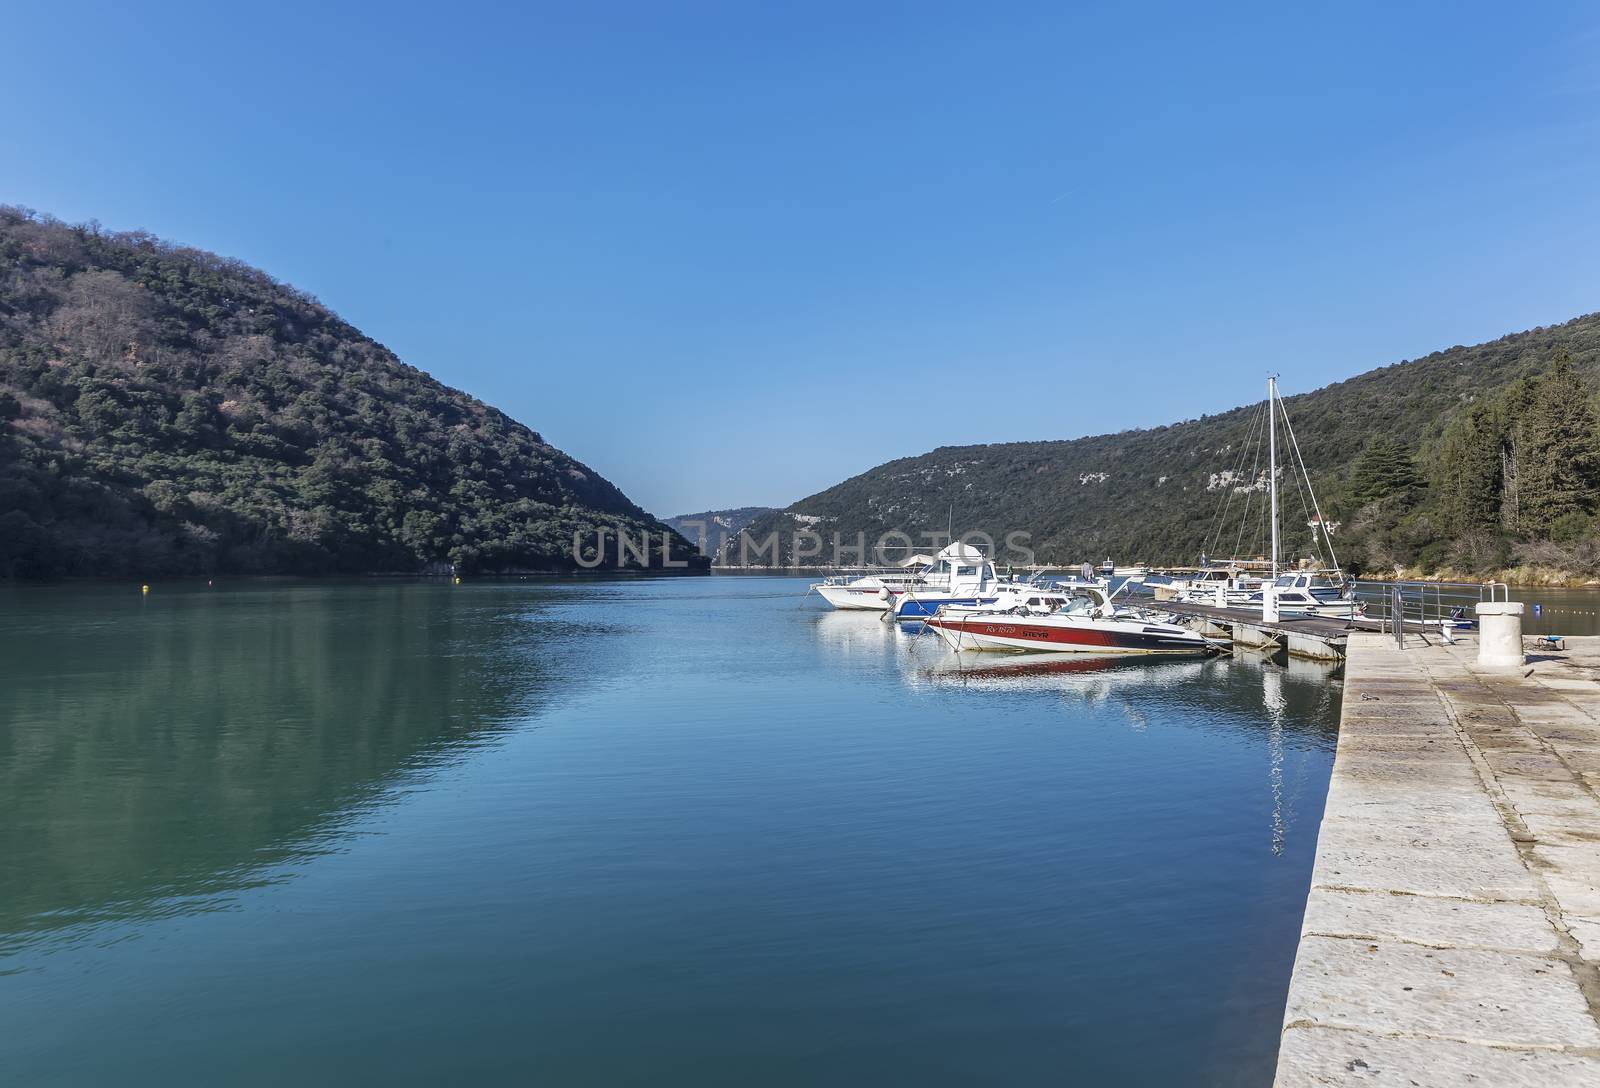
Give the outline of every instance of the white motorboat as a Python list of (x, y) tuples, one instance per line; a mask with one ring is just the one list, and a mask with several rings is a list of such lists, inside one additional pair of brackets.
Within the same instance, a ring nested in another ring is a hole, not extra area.
[(958, 542), (948, 546), (939, 553), (935, 563), (925, 571), (922, 584), (909, 588), (895, 599), (892, 607), (895, 618), (900, 620), (929, 618), (944, 606), (993, 607), (999, 600), (1001, 587), (1013, 584), (1011, 580), (998, 575), (992, 562), (977, 548)]
[(1065, 587), (1031, 582), (1002, 582), (995, 587), (993, 594), (982, 603), (945, 603), (936, 612), (946, 615), (973, 612), (1006, 612), (1017, 610), (1040, 613), (1052, 613), (1069, 604), (1073, 592)]
[(1245, 603), (1252, 593), (1258, 593), (1269, 577), (1250, 573), (1232, 564), (1205, 565), (1192, 573), (1150, 585), (1157, 599), (1172, 600), (1228, 606)]
[(1038, 651), (1138, 654), (1200, 654), (1212, 652), (1226, 645), (1175, 624), (1157, 620), (1142, 611), (1119, 610), (1102, 590), (1089, 590), (1054, 612), (1040, 613), (1017, 609), (1009, 612), (981, 611), (945, 611), (925, 621), (953, 650)]
[(902, 574), (888, 572), (854, 577), (834, 576), (809, 587), (836, 609), (884, 611), (890, 609), (895, 598), (921, 582), (921, 570)]
[(1008, 582), (996, 574), (994, 566), (978, 549), (958, 542), (943, 549), (926, 565), (898, 572), (884, 571), (853, 577), (845, 575), (828, 578), (809, 587), (836, 609), (890, 611), (903, 618), (931, 615), (942, 603), (978, 604), (992, 601), (997, 587)]
[[(1280, 615), (1301, 616), (1316, 616), (1352, 620), (1365, 615), (1366, 603), (1357, 600), (1345, 585), (1316, 572), (1302, 571), (1281, 575), (1273, 581), (1274, 593)], [(1263, 590), (1258, 590), (1241, 602), (1246, 606), (1260, 608), (1263, 602)]]

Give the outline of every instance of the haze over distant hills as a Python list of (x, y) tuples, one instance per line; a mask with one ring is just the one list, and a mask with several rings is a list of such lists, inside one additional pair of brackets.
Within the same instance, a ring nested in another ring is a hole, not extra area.
[[(0, 206), (0, 578), (119, 574), (405, 572), (451, 564), (464, 571), (566, 571), (593, 561), (600, 569), (678, 564), (703, 567), (686, 541), (636, 506), (611, 483), (505, 414), (410, 367), (314, 299), (240, 262), (165, 243), (143, 232), (107, 233)], [(638, 546), (649, 536), (643, 559), (618, 547), (619, 534)], [(595, 557), (593, 544), (604, 530), (608, 549)], [(582, 562), (573, 556), (575, 537), (587, 544)]]
[[(1286, 408), (1328, 518), (1342, 525), (1335, 537), (1341, 563), (1369, 568), (1411, 565), (1473, 567), (1543, 561), (1585, 570), (1600, 562), (1594, 540), (1595, 486), (1591, 403), (1600, 371), (1600, 313), (1469, 347), (1459, 346), (1371, 371), (1309, 393), (1286, 397)], [(883, 464), (753, 521), (746, 531), (745, 558), (772, 563), (753, 548), (777, 532), (780, 563), (794, 560), (793, 534), (806, 530), (822, 536), (824, 563), (837, 533), (846, 547), (896, 529), (921, 541), (931, 533), (979, 531), (1001, 542), (1007, 533), (1025, 532), (1040, 561), (1069, 564), (1111, 556), (1121, 563), (1193, 563), (1203, 554), (1257, 553), (1265, 549), (1265, 524), (1237, 522), (1246, 497), (1264, 486), (1265, 461), (1254, 467), (1246, 454), (1260, 413), (1258, 402), (1223, 413), (1166, 426), (1067, 440), (947, 447)], [(1530, 471), (1547, 462), (1573, 471), (1550, 487), (1566, 497), (1541, 521), (1518, 498), (1531, 484)], [(1309, 510), (1284, 477), (1286, 553), (1310, 554)], [(1575, 365), (1570, 377), (1540, 385), (1563, 357)], [(1487, 466), (1470, 482), (1455, 472), (1465, 457)], [(1559, 448), (1540, 444), (1563, 427), (1567, 436)], [(720, 559), (738, 565), (741, 547), (735, 542)], [(1283, 388), (1294, 390), (1293, 366), (1284, 367)], [(1240, 401), (1259, 400), (1257, 389), (1239, 389)], [(1555, 421), (1565, 402), (1576, 416)], [(1234, 510), (1225, 519), (1219, 511), (1231, 496)], [(1370, 471), (1356, 472), (1363, 457)]]
[(708, 555), (713, 554), (724, 540), (734, 538), (760, 516), (773, 512), (774, 508), (762, 506), (748, 506), (679, 515), (663, 519), (666, 524), (678, 532)]

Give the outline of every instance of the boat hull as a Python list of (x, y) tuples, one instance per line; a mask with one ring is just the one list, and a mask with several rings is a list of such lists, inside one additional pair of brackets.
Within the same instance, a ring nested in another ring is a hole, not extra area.
[(814, 587), (827, 603), (836, 609), (882, 611), (889, 610), (898, 592), (890, 589), (885, 597), (883, 587), (855, 586), (847, 584), (819, 585)]
[(1126, 654), (1202, 654), (1212, 651), (1212, 643), (1192, 632), (1168, 625), (1129, 621), (1076, 623), (1045, 619), (991, 615), (939, 616), (927, 620), (927, 626), (934, 629), (950, 648), (1010, 651), (1042, 651)]
[(998, 598), (971, 596), (964, 597), (944, 596), (918, 596), (904, 596), (894, 605), (896, 618), (903, 620), (916, 620), (929, 618), (935, 616), (941, 608), (948, 606), (967, 608), (975, 608), (994, 605)]

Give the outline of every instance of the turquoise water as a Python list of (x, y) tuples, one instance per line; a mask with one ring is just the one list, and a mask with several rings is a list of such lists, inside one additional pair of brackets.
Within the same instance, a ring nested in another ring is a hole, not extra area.
[(301, 1084), (526, 1082), (557, 1085), (1074, 1084), (1268, 1084), (1335, 737), (1339, 682), (1318, 667), (1229, 660), (1029, 665), (953, 658), (940, 644), (857, 614), (830, 613), (793, 578), (719, 577), (616, 582), (157, 585), (147, 600), (123, 585), (0, 590), (0, 1082), (23, 1085)]

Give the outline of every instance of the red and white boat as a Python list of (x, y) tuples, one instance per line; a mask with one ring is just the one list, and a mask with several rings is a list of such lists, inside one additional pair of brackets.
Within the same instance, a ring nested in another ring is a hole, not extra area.
[(1044, 614), (1023, 611), (942, 613), (924, 621), (954, 650), (1039, 651), (1139, 654), (1205, 654), (1225, 645), (1175, 624), (1150, 619), (1141, 614), (1116, 609), (1101, 591), (1090, 590), (1091, 597), (1079, 597), (1063, 609)]

